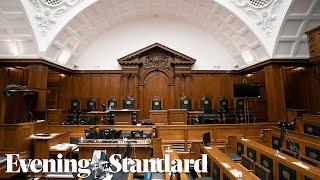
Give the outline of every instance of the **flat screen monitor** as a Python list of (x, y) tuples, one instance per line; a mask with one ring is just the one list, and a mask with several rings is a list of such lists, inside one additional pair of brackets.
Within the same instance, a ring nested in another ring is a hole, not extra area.
[(208, 133), (203, 134), (203, 142), (204, 146), (210, 146), (211, 141), (210, 132), (206, 132)]
[(133, 130), (135, 131), (131, 131), (131, 133), (130, 137), (134, 139), (137, 138), (142, 138), (143, 136), (143, 130)]
[(234, 84), (233, 87), (234, 93), (234, 97), (260, 97), (260, 93), (259, 84)]
[(85, 138), (88, 139), (97, 139), (97, 131), (95, 130), (85, 130)]

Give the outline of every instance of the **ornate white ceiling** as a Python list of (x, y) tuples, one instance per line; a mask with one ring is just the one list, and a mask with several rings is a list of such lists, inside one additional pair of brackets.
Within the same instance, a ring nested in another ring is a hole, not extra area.
[(0, 57), (5, 58), (20, 58), (33, 57), (43, 58), (58, 63), (65, 64), (68, 59), (75, 61), (85, 52), (92, 43), (112, 28), (124, 23), (144, 17), (162, 17), (176, 19), (187, 22), (202, 29), (212, 35), (230, 54), (241, 68), (271, 58), (303, 58), (308, 57), (307, 43), (304, 31), (319, 24), (319, 0), (19, 0), (1, 0), (0, 5), (1, 12), (0, 17)]
[(275, 46), (273, 57), (280, 58), (307, 58), (309, 57), (307, 37), (305, 32), (315, 27), (320, 25), (320, 0), (295, 0), (291, 5), (287, 15), (281, 28), (277, 42), (277, 46)]

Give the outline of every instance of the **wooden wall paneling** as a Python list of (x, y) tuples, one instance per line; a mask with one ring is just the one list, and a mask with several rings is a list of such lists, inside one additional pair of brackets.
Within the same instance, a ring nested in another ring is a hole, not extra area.
[(314, 113), (320, 111), (320, 88), (319, 90), (320, 86), (319, 72), (320, 74), (319, 64), (306, 68), (307, 74), (308, 96), (310, 97), (309, 101), (310, 105), (310, 109), (309, 110)]
[(308, 90), (308, 85), (306, 80), (307, 78), (307, 73), (305, 69), (293, 68), (295, 69), (289, 69), (285, 71), (286, 75), (286, 96), (287, 108), (300, 109), (310, 109), (310, 104), (309, 100), (310, 96), (305, 96), (304, 94), (309, 91)]
[(121, 74), (110, 74), (109, 76), (110, 80), (109, 86), (108, 90), (109, 88), (109, 97), (113, 97), (114, 96), (117, 100), (118, 105), (117, 103), (118, 108), (122, 109), (121, 108), (123, 107), (123, 103), (122, 101), (124, 97), (121, 96)]
[(87, 100), (92, 97), (93, 97), (92, 92), (93, 87), (92, 84), (92, 75), (90, 74), (86, 74), (82, 75), (82, 88), (81, 86), (82, 92), (82, 96), (83, 98), (81, 99), (82, 109), (86, 109), (87, 107), (86, 108)]
[(105, 89), (103, 89), (104, 85), (103, 79), (103, 75), (92, 75), (92, 98), (93, 96), (96, 100), (97, 101), (96, 106), (97, 110), (102, 110), (102, 106), (101, 105), (107, 100), (102, 99), (102, 91), (105, 91)]
[(212, 98), (210, 91), (211, 86), (217, 86), (211, 82), (210, 83), (210, 78), (208, 74), (201, 74), (199, 75), (193, 75), (192, 78), (191, 96), (192, 100), (192, 108), (195, 110), (199, 110), (200, 108), (200, 99), (202, 94), (204, 94), (211, 97)]
[[(24, 102), (23, 94), (21, 93), (17, 93), (9, 97), (4, 97), (5, 101), (5, 105), (6, 107), (4, 112), (2, 113), (5, 113), (4, 118), (4, 122), (7, 123), (14, 123), (23, 122), (26, 118), (26, 106)], [(10, 84), (23, 85), (27, 85), (28, 72), (24, 69), (12, 68), (4, 68), (3, 72), (5, 83), (4, 85), (3, 83), (3, 89), (6, 85)], [(18, 102), (23, 102), (21, 103), (16, 103)]]
[(121, 81), (121, 85), (122, 89), (121, 87), (122, 93), (122, 97), (131, 96), (131, 94), (129, 94), (129, 82), (128, 77), (129, 79), (129, 74), (124, 73), (123, 75), (122, 73)]
[[(27, 67), (28, 71), (28, 88), (44, 90), (48, 89), (47, 88), (47, 82), (48, 72), (48, 68), (44, 66), (29, 66)], [(43, 112), (46, 110), (46, 100), (47, 92), (45, 91), (40, 91), (39, 93), (38, 91), (38, 96), (36, 106), (34, 111)]]
[[(3, 93), (0, 93), (0, 124), (3, 124), (5, 121), (6, 103), (6, 98), (5, 98)], [(0, 70), (0, 88), (2, 91), (5, 87), (7, 83), (6, 77), (5, 70), (6, 69), (2, 68)]]
[(77, 76), (72, 76), (69, 82), (70, 83), (69, 88), (69, 93), (70, 95), (67, 103), (70, 110), (70, 104), (72, 99), (76, 97), (79, 97), (80, 99), (80, 107), (81, 109), (85, 109), (86, 107), (86, 99), (83, 93), (83, 91), (86, 91), (88, 87), (83, 85), (89, 83), (90, 79), (87, 79), (83, 80), (84, 76), (82, 75), (75, 75)]
[(60, 93), (58, 96), (58, 108), (61, 109), (70, 109), (71, 91), (71, 80), (72, 80), (71, 76), (68, 76), (61, 80), (61, 84)]
[(110, 89), (110, 85), (109, 81), (110, 82), (107, 74), (103, 74), (101, 78), (101, 82), (102, 81), (99, 88), (101, 89), (100, 104), (101, 107), (101, 104), (106, 104), (107, 106), (107, 102), (110, 97), (109, 98)]
[(187, 74), (185, 78), (185, 93), (187, 96), (191, 96), (191, 79), (190, 74)]
[(285, 97), (282, 69), (281, 67), (274, 67), (270, 66), (270, 67), (265, 68), (266, 88), (267, 96), (268, 112), (268, 116), (269, 122), (274, 122), (283, 121), (287, 119), (286, 116), (286, 110)]
[(210, 92), (211, 92), (210, 96), (212, 97), (212, 104), (214, 109), (215, 109), (219, 108), (219, 104), (218, 101), (222, 93), (222, 89), (221, 86), (222, 80), (221, 75), (210, 75), (210, 84), (213, 84), (210, 87)]

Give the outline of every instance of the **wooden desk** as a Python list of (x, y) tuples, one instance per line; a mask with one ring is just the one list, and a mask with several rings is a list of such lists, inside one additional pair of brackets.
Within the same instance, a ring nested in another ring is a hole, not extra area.
[(222, 177), (227, 176), (231, 179), (232, 179), (236, 180), (237, 178), (232, 174), (230, 170), (235, 169), (242, 172), (242, 179), (247, 180), (248, 179), (254, 180), (258, 180), (259, 178), (251, 172), (249, 172), (246, 168), (230, 159), (227, 155), (222, 152), (217, 148), (213, 146), (208, 148), (207, 148), (200, 144), (201, 152), (208, 155), (208, 159), (210, 159), (211, 161), (208, 160), (208, 163), (212, 163), (208, 166), (215, 169), (215, 166), (218, 166), (220, 170), (219, 174), (215, 174), (215, 172), (211, 170), (210, 175), (213, 177), (220, 177), (220, 179), (225, 179)]
[(186, 125), (187, 123), (187, 110), (185, 109), (168, 109), (168, 124), (173, 124), (177, 125), (175, 124)]
[(1, 124), (0, 127), (0, 150), (2, 151), (11, 152), (15, 152), (17, 153), (27, 151), (30, 153), (31, 142), (28, 138), (31, 134), (39, 132), (43, 132), (47, 131), (47, 121), (31, 121), (33, 122), (29, 122), (14, 124)]
[[(244, 154), (247, 155), (248, 153), (248, 148), (249, 148), (256, 152), (256, 162), (257, 162), (263, 166), (264, 160), (261, 160), (261, 155), (263, 155), (273, 160), (273, 176), (278, 178), (275, 179), (279, 179), (281, 172), (281, 175), (287, 175), (289, 171), (288, 168), (293, 169), (296, 173), (296, 177), (289, 177), (289, 179), (305, 179), (305, 175), (306, 176), (313, 179), (320, 179), (320, 169), (313, 166), (309, 165), (306, 163), (302, 163), (304, 166), (308, 168), (308, 169), (302, 167), (296, 164), (297, 162), (301, 162), (301, 161), (271, 148), (265, 146), (259, 143), (249, 139), (243, 139), (237, 138), (236, 142), (243, 145)], [(285, 170), (280, 171), (280, 166), (282, 167), (286, 167)]]
[(66, 120), (68, 111), (67, 109), (49, 109), (47, 110), (47, 114), (48, 124), (51, 125), (61, 125), (64, 120)]
[(132, 115), (134, 112), (138, 112), (141, 110), (129, 109), (123, 109), (119, 110), (106, 110), (106, 112), (110, 113), (114, 113), (114, 124), (117, 125), (131, 125), (132, 123)]
[(156, 125), (160, 125), (160, 124), (164, 125), (167, 124), (167, 119), (168, 111), (166, 110), (150, 110), (149, 112), (150, 120), (156, 124)]
[(57, 134), (59, 133), (53, 133), (49, 135), (51, 136), (46, 137), (42, 137), (36, 136), (33, 134), (28, 138), (33, 141), (34, 157), (34, 158), (39, 159), (48, 159), (49, 157), (50, 151), (50, 147), (57, 144), (64, 143), (68, 143), (70, 140), (68, 131), (67, 133), (63, 133)]
[(187, 111), (188, 117), (188, 124), (191, 125), (192, 123), (192, 119), (198, 119), (199, 122), (200, 122), (199, 118), (203, 116), (204, 115), (204, 111)]
[[(114, 139), (112, 143), (108, 143), (90, 142), (84, 142), (78, 143), (79, 151), (79, 159), (91, 159), (94, 150), (106, 150), (107, 154), (108, 157), (112, 155), (113, 154), (122, 154), (126, 148), (128, 143), (124, 143), (123, 140), (119, 139)], [(132, 143), (130, 144), (133, 149), (131, 154), (132, 158), (141, 159), (149, 159), (151, 156), (151, 139), (144, 139), (147, 141), (142, 142), (138, 141), (137, 143)]]

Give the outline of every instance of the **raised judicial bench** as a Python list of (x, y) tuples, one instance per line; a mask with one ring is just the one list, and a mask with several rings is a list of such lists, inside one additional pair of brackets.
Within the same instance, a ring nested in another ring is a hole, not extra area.
[(320, 179), (320, 169), (310, 165), (292, 157), (285, 154), (279, 151), (266, 146), (250, 139), (236, 138), (236, 144), (232, 144), (236, 146), (238, 155), (245, 155), (254, 161), (262, 165), (271, 171), (271, 174), (273, 174), (274, 179), (278, 179), (282, 180), (285, 179), (292, 180), (299, 179), (297, 180), (304, 179)]
[[(288, 134), (285, 134), (282, 146), (284, 150), (286, 149), (290, 151), (294, 151), (293, 147), (292, 147), (288, 141), (290, 139), (295, 145), (299, 150), (300, 152), (299, 158), (300, 158), (304, 161), (317, 167), (319, 167), (320, 159), (320, 137), (318, 137), (299, 132), (295, 131), (292, 131), (288, 130)], [(275, 149), (279, 149), (280, 145), (280, 129), (275, 127), (271, 127), (271, 132), (267, 132), (272, 134), (267, 136), (270, 138), (263, 144), (268, 144), (267, 146), (273, 147)], [(288, 135), (289, 134), (290, 138)]]
[(240, 178), (240, 179), (251, 180), (258, 180), (259, 178), (250, 171), (244, 167), (240, 164), (230, 159), (231, 158), (222, 152), (217, 148), (213, 146), (207, 147), (202, 146), (204, 145), (200, 145), (200, 153), (203, 154), (207, 154), (208, 156), (208, 171), (211, 177), (216, 180), (221, 179), (235, 179), (233, 180), (239, 179), (239, 175), (237, 173), (241, 172), (242, 174), (242, 178)]
[(108, 109), (105, 111), (95, 111), (87, 112), (87, 114), (96, 115), (103, 115), (111, 113), (115, 114), (114, 115), (114, 124), (117, 125), (131, 125), (132, 123), (132, 114), (141, 110), (138, 109)]

